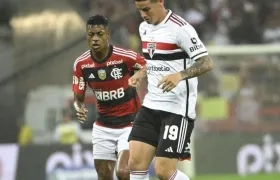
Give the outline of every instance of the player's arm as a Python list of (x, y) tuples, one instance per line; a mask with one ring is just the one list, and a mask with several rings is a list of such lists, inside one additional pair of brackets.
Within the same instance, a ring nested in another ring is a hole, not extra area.
[(184, 80), (199, 76), (211, 70), (212, 68), (212, 60), (208, 54), (197, 59), (194, 64), (190, 67), (180, 72), (180, 73), (182, 80)]
[(138, 71), (133, 75), (136, 77), (137, 77), (137, 79), (141, 80), (147, 76), (147, 70), (146, 66), (143, 66), (140, 70), (136, 70)]
[(82, 109), (84, 106), (85, 94), (78, 94), (74, 92), (74, 108), (76, 109), (77, 108)]
[(130, 78), (129, 77), (128, 84), (128, 85), (134, 88), (139, 89), (141, 81), (141, 80), (147, 76), (147, 70), (145, 65), (144, 67), (139, 70)]
[(191, 78), (196, 77), (203, 74), (212, 69), (212, 61), (208, 54), (208, 53), (204, 45), (199, 38), (195, 30), (192, 26), (188, 25), (186, 25), (176, 29), (176, 31), (177, 45), (183, 49), (188, 55), (192, 62), (193, 62), (192, 65), (181, 71), (177, 73), (171, 74), (164, 77), (159, 81), (158, 86), (159, 87), (163, 89), (163, 92), (168, 92), (175, 88), (179, 81), (184, 80)]
[(131, 70), (136, 71), (134, 75), (128, 80), (129, 86), (136, 88), (139, 88), (141, 80), (147, 76), (146, 62), (143, 56), (137, 55), (136, 59), (133, 59), (130, 61), (131, 65), (130, 64)]
[(184, 80), (199, 76), (211, 70), (212, 68), (212, 61), (209, 55), (208, 54), (207, 50), (202, 42), (198, 36), (195, 30), (192, 26), (188, 25), (185, 26), (181, 27), (180, 27), (177, 34), (178, 34), (177, 38), (178, 44), (189, 56), (193, 63), (190, 67), (180, 72), (181, 78), (181, 80)]
[(147, 75), (146, 62), (144, 57), (138, 54), (136, 60), (133, 65), (134, 70), (138, 71), (135, 73), (135, 77), (136, 77), (140, 80), (146, 77)]
[(84, 104), (86, 88), (86, 83), (82, 74), (81, 68), (78, 63), (75, 62), (73, 70), (73, 77), (72, 90), (74, 94), (74, 101), (73, 105), (75, 109), (77, 112), (77, 117), (82, 123), (85, 119), (86, 121), (86, 115), (87, 111), (85, 108)]

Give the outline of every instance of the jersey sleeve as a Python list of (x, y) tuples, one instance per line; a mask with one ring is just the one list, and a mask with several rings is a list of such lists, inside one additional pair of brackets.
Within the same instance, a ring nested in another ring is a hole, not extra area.
[(75, 62), (74, 64), (73, 71), (73, 76), (72, 91), (77, 94), (84, 94), (86, 90), (86, 83), (83, 76), (81, 69), (81, 65), (80, 67), (79, 63)]
[(198, 35), (195, 29), (190, 25), (186, 25), (177, 29), (177, 43), (179, 47), (180, 47), (189, 55), (190, 59), (195, 60), (201, 57), (208, 55), (208, 52), (206, 48), (203, 43), (198, 36)]
[(138, 54), (133, 58), (130, 58), (129, 62), (128, 60), (128, 65), (129, 71), (131, 71), (138, 70), (143, 68), (144, 65), (145, 67), (146, 62), (144, 57)]

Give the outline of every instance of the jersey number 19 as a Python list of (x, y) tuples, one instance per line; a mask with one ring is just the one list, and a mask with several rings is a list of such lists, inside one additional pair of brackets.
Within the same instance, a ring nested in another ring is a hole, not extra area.
[(166, 125), (165, 127), (164, 136), (163, 134), (163, 139), (167, 139), (167, 138), (171, 140), (177, 140), (178, 136), (178, 127), (175, 125), (170, 125), (172, 126)]

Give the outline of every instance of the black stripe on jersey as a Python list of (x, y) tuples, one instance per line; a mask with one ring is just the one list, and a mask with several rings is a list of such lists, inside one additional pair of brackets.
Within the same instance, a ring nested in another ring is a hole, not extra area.
[(177, 22), (181, 24), (183, 26), (187, 24), (188, 23), (184, 21), (179, 18), (173, 13), (172, 13), (171, 17)]
[[(189, 105), (189, 83), (187, 78), (186, 83), (187, 94), (186, 103), (186, 113), (185, 117), (187, 121), (187, 127), (186, 131), (185, 140), (186, 142), (191, 143), (191, 135), (193, 131), (195, 122), (195, 119), (190, 118), (188, 117)], [(187, 62), (185, 58), (184, 60), (184, 69), (188, 68), (187, 67)], [(187, 153), (186, 156), (189, 157), (187, 156), (191, 157), (191, 154)], [(186, 148), (187, 143), (185, 143), (184, 145), (185, 147), (183, 148)]]
[(87, 68), (82, 69), (83, 76), (86, 81), (90, 83), (91, 82), (103, 82), (121, 79), (122, 78), (129, 73), (127, 65), (124, 63), (122, 63), (120, 64), (108, 66), (99, 67)]
[(106, 57), (104, 58), (100, 61), (96, 60), (93, 55), (92, 52), (93, 51), (90, 51), (91, 57), (94, 62), (98, 64), (101, 64), (106, 61), (112, 56), (113, 52), (113, 45), (110, 44), (109, 47), (109, 51)]
[(207, 53), (207, 51), (203, 51), (205, 52), (202, 52), (198, 54), (197, 54), (190, 58), (192, 59), (204, 53)]
[(131, 124), (131, 121), (132, 123), (134, 119), (136, 114), (134, 113), (119, 117), (115, 116), (107, 116), (106, 114), (102, 114), (98, 113), (98, 116), (97, 121), (106, 126), (117, 128), (118, 127), (124, 126), (130, 124)]
[[(171, 13), (164, 23), (164, 24), (169, 20), (173, 13)], [(168, 10), (167, 10), (168, 12), (170, 11)]]
[[(130, 87), (124, 90), (124, 96), (121, 98), (115, 99), (115, 97), (110, 97), (113, 96), (108, 93), (107, 91), (105, 95), (104, 92), (95, 90), (94, 92), (96, 97), (97, 97), (98, 104), (102, 106), (108, 106), (109, 109), (110, 107), (122, 104), (131, 100), (134, 99), (134, 98), (137, 94), (136, 90), (133, 88)], [(100, 100), (101, 99), (103, 100)]]
[(170, 61), (174, 60), (183, 59), (189, 58), (188, 54), (185, 52), (176, 52), (178, 53), (165, 54), (161, 54), (157, 53), (153, 54), (153, 55), (152, 59), (148, 53), (143, 53), (143, 54), (145, 58), (145, 59), (150, 60), (157, 60)]
[[(187, 78), (186, 83), (187, 94), (186, 105), (186, 119), (188, 117), (189, 103), (189, 83)], [(185, 58), (184, 60), (184, 69), (188, 68), (187, 67), (187, 62)]]

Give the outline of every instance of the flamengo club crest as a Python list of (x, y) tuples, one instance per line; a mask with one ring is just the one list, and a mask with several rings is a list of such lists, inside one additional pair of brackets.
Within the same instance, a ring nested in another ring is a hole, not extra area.
[(147, 50), (150, 57), (152, 58), (156, 49), (156, 43), (154, 42), (151, 42), (147, 43)]
[(98, 76), (101, 80), (105, 80), (106, 78), (106, 71), (104, 69), (100, 69), (99, 71), (98, 69)]

